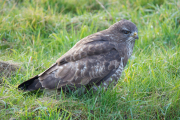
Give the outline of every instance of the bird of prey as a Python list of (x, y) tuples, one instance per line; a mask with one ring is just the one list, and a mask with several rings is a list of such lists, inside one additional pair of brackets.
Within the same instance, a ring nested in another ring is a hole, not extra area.
[(134, 44), (136, 39), (138, 39), (138, 31), (136, 25), (128, 20), (123, 19), (116, 23), (112, 25), (107, 29), (88, 36), (82, 39), (78, 42), (67, 52), (63, 55), (49, 68), (42, 73), (22, 83), (18, 87), (18, 89), (26, 91), (32, 91), (42, 89), (47, 89), (64, 90), (68, 91), (69, 90), (73, 90), (83, 88), (87, 90), (91, 88), (96, 91), (100, 88), (104, 88), (107, 89), (111, 84), (115, 85), (119, 79), (124, 68), (133, 51)]

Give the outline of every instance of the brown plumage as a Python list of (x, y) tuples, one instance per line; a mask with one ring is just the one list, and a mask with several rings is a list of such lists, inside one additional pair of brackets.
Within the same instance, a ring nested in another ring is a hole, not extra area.
[(139, 39), (137, 34), (138, 32), (136, 25), (131, 22), (127, 20), (122, 20), (112, 25), (107, 29), (88, 36), (82, 39), (78, 42), (67, 52), (56, 61), (56, 63), (42, 73), (24, 82), (18, 86), (19, 89), (27, 91), (31, 91), (41, 89), (53, 89), (62, 90), (60, 89), (68, 90), (65, 88), (72, 90), (83, 87), (84, 88), (92, 88), (96, 91), (100, 85), (101, 86), (107, 88), (111, 83), (116, 84), (120, 77), (121, 73), (126, 65), (128, 60), (132, 53), (135, 41), (135, 39)]

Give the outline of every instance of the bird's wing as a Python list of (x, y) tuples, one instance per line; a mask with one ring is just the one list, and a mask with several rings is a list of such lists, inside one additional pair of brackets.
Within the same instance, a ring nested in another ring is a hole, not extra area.
[(98, 37), (91, 38), (91, 40), (86, 40), (88, 41), (80, 44), (77, 43), (69, 52), (68, 52), (59, 59), (58, 58), (57, 62), (44, 72), (43, 73), (39, 75), (39, 80), (42, 85), (42, 87), (46, 88), (51, 89), (57, 88), (58, 89), (67, 85), (69, 86), (73, 86), (78, 87), (83, 85), (84, 86), (91, 84), (95, 84), (100, 81), (104, 78), (106, 79), (110, 77), (112, 73), (116, 72), (115, 71), (118, 67), (120, 63), (120, 57), (117, 51), (114, 47), (114, 45), (98, 36)]
[(67, 63), (67, 62), (76, 61), (80, 59), (84, 58), (88, 56), (96, 55), (108, 52), (109, 51), (114, 48), (115, 48), (114, 44), (110, 44), (108, 40), (108, 37), (101, 34), (102, 33), (97, 33), (86, 37), (78, 42), (67, 52), (56, 61), (56, 64), (57, 62), (59, 66), (60, 65)]

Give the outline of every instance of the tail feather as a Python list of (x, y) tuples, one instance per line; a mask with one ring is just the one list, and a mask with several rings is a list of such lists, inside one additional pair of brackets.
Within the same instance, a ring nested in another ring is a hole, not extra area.
[(38, 79), (38, 75), (20, 84), (18, 87), (19, 90), (30, 91), (39, 90), (37, 89), (42, 89), (42, 86)]

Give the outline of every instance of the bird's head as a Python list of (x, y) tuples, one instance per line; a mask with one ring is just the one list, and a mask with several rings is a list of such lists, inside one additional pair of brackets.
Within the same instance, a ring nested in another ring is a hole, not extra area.
[(137, 28), (135, 24), (128, 20), (122, 19), (124, 20), (121, 20), (113, 25), (109, 28), (118, 39), (118, 41), (134, 41), (139, 38), (138, 36), (138, 32)]

